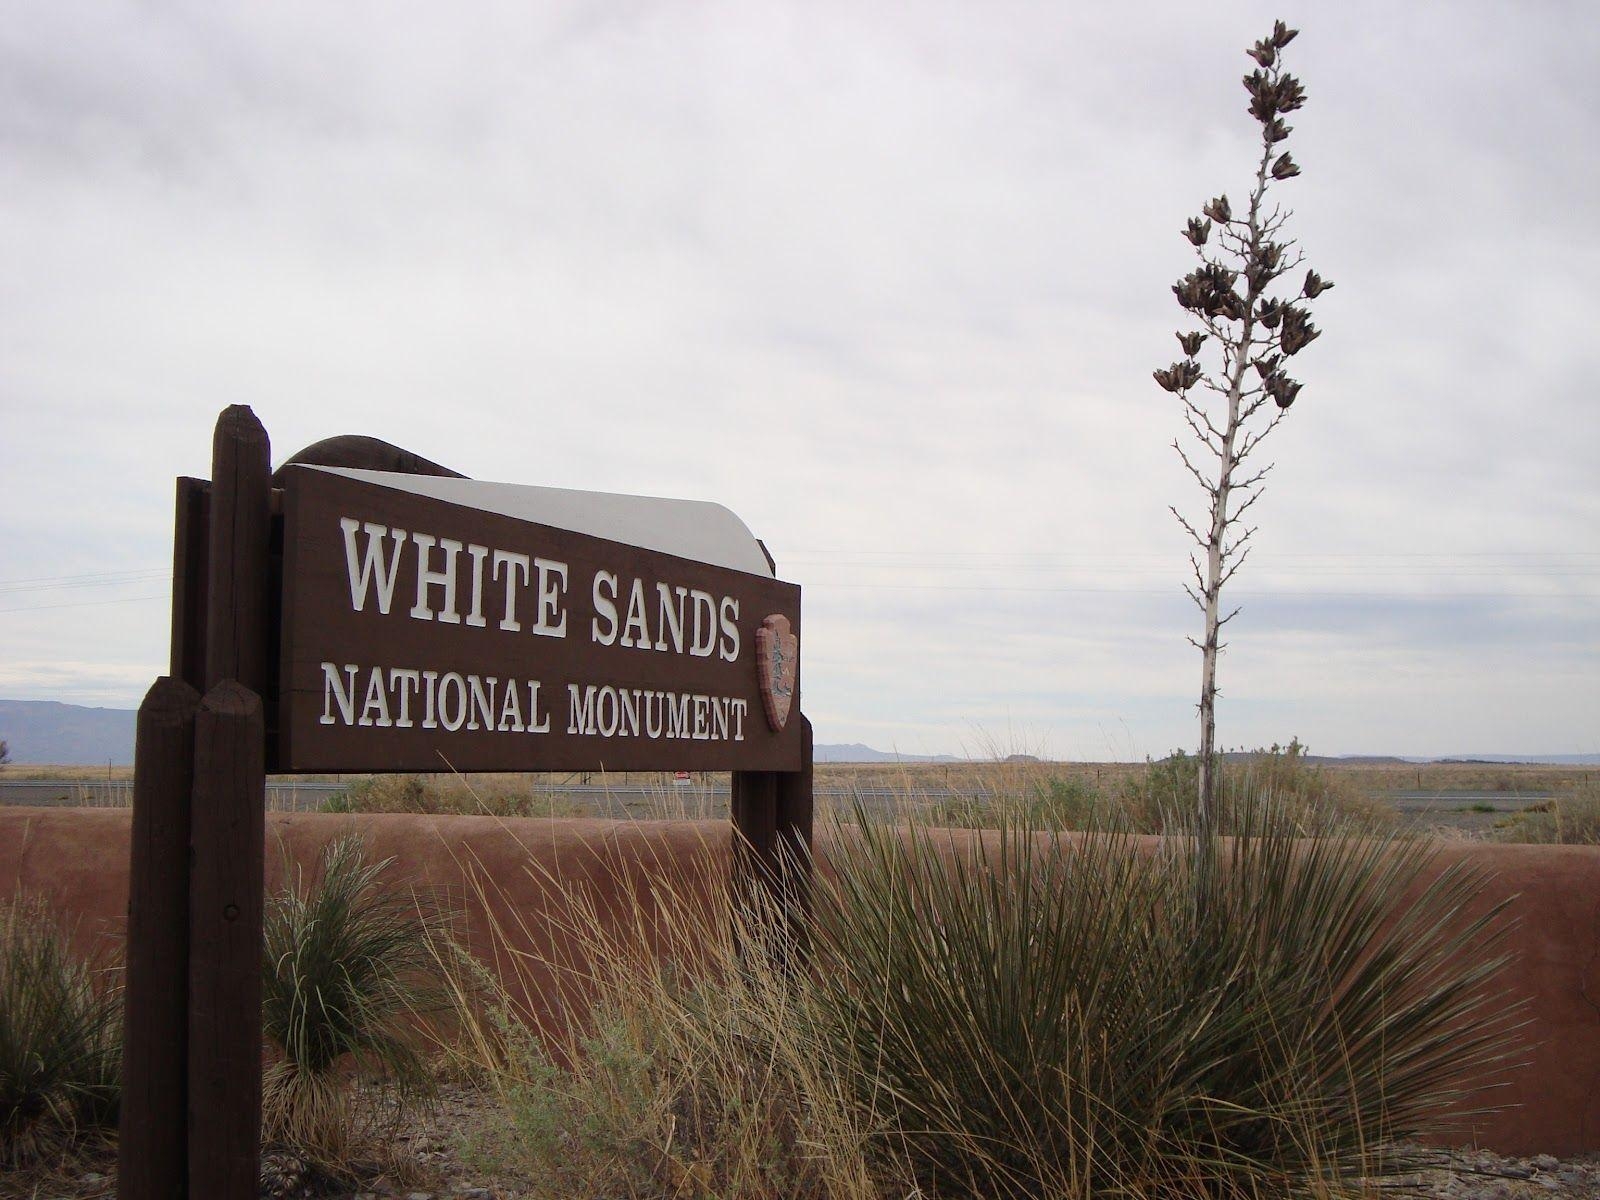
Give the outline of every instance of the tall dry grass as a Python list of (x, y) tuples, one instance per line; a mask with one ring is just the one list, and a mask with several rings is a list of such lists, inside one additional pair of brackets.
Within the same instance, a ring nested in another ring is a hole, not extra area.
[[(1137, 771), (1116, 772), (1110, 785), (1101, 787), (1084, 772), (1065, 772), (1049, 763), (1008, 764), (997, 777), (1005, 786), (962, 794), (910, 810), (930, 824), (964, 828), (1002, 828), (1021, 824), (1043, 829), (1078, 830), (1115, 827), (1143, 833), (1181, 832), (1182, 819), (1174, 829), (1173, 816), (1193, 808), (1198, 782), (1198, 761), (1180, 750)], [(1220, 832), (1231, 832), (1260, 795), (1270, 795), (1278, 812), (1305, 834), (1352, 819), (1369, 825), (1393, 819), (1393, 809), (1352, 785), (1345, 776), (1309, 761), (1298, 739), (1244, 756), (1231, 757), (1220, 764), (1217, 810)]]
[(15, 1168), (52, 1159), (80, 1133), (114, 1126), (120, 1097), (121, 1011), (119, 980), (105, 964), (83, 960), (72, 952), (66, 930), (40, 899), (18, 896), (0, 904), (0, 1166)]
[(1552, 799), (1524, 810), (1498, 823), (1493, 832), (1495, 840), (1514, 843), (1583, 845), (1600, 845), (1600, 782), (1577, 785), (1556, 795)]
[[(650, 1200), (668, 1196), (812, 1200), (874, 1200), (882, 1195), (866, 1144), (880, 1132), (855, 1101), (811, 1015), (809, 976), (784, 969), (755, 946), (767, 946), (784, 916), (761, 901), (731, 916), (726, 880), (673, 862), (593, 890), (533, 866), (548, 900), (529, 912), (501, 904), (492, 882), (479, 875), (478, 909), (506, 922), (493, 930), (495, 971), (478, 964), (449, 970), (463, 1015), (451, 1052), (469, 1073), (485, 1081), (499, 1099), (502, 1121), (471, 1139), (468, 1162), (521, 1176), (538, 1197), (600, 1196)], [(538, 995), (551, 1012), (535, 1015), (524, 1000)], [(618, 907), (616, 892), (639, 901)]]
[[(1433, 871), (1427, 844), (1325, 825), (1306, 838), (1294, 816), (1269, 802), (1237, 812), (1237, 837), (1202, 847), (1190, 838), (1152, 844), (1121, 829), (1061, 838), (1024, 825), (977, 833), (893, 827), (865, 816), (833, 828), (816, 890), (812, 965), (799, 971), (754, 951), (794, 917), (761, 907), (730, 917), (725, 879), (650, 868), (597, 890), (545, 872), (546, 904), (508, 914), (484, 880), (480, 906), (512, 923), (495, 934), (497, 968), (463, 979), (464, 1056), (498, 1096), (505, 1119), (473, 1147), (480, 1163), (518, 1170), (536, 1196), (704, 1197), (1123, 1196), (1131, 1200), (1353, 1194), (1364, 1180), (1402, 1166), (1391, 1147), (1466, 1103), (1513, 1051), (1516, 1019), (1497, 999), (1499, 914), (1469, 915), (1481, 882), (1466, 866)], [(554, 1013), (535, 1017), (521, 999), (542, 993)]]

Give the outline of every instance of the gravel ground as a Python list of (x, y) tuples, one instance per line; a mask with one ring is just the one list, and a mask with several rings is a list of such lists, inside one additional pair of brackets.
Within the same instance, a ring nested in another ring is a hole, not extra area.
[[(393, 1140), (394, 1161), (404, 1165), (400, 1171), (375, 1172), (360, 1190), (328, 1189), (305, 1177), (291, 1157), (269, 1153), (263, 1163), (262, 1200), (531, 1200), (534, 1194), (525, 1179), (475, 1170), (462, 1161), (462, 1139), (496, 1118), (491, 1102), (474, 1089), (447, 1087), (437, 1107), (415, 1114)], [(1437, 1166), (1402, 1179), (1385, 1180), (1372, 1194), (1459, 1200), (1517, 1200), (1532, 1197), (1600, 1198), (1600, 1154), (1561, 1160), (1547, 1154), (1518, 1159), (1470, 1149), (1429, 1153)], [(0, 1200), (112, 1200), (115, 1196), (115, 1150), (104, 1146), (80, 1151), (72, 1161), (42, 1172), (0, 1174)]]

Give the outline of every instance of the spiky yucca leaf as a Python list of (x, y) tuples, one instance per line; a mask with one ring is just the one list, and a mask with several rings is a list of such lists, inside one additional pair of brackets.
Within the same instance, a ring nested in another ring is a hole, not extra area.
[(62, 1138), (81, 1128), (114, 1124), (118, 1099), (121, 1038), (120, 993), (106, 972), (72, 955), (66, 936), (40, 900), (18, 898), (0, 905), (0, 1164), (17, 1165), (45, 1153)]
[(1240, 806), (1234, 838), (1144, 840), (1116, 830), (1063, 839), (1018, 826), (978, 835), (891, 830), (868, 823), (835, 839), (834, 873), (818, 890), (817, 925), (821, 994), (829, 1022), (861, 1069), (863, 1101), (892, 1108), (926, 1179), (940, 1195), (1276, 1196), (1384, 1166), (1371, 1151), (1420, 1130), (1447, 1103), (1462, 1101), (1506, 1059), (1515, 1022), (1496, 998), (1500, 911), (1471, 912), (1483, 877), (1463, 865), (1438, 868), (1426, 843), (1324, 827), (1306, 838), (1270, 800)]
[(355, 1139), (346, 1064), (377, 1074), (398, 1103), (428, 1094), (431, 1084), (414, 1019), (438, 1007), (444, 999), (432, 976), (436, 958), (430, 944), (441, 923), (437, 914), (413, 895), (384, 886), (380, 878), (392, 860), (368, 862), (362, 839), (353, 835), (333, 841), (323, 853), (315, 879), (297, 878), (295, 886), (268, 901), (264, 935), (263, 1022), (265, 1035), (281, 1056), (264, 1078), (264, 1130), (269, 1140), (281, 1141), (314, 1158), (319, 1168), (336, 1174)]

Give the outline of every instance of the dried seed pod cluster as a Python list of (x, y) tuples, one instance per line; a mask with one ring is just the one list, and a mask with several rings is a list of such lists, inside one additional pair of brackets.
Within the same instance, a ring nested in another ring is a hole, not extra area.
[[(1249, 98), (1248, 111), (1260, 126), (1263, 153), (1248, 211), (1236, 217), (1226, 194), (1210, 199), (1182, 231), (1202, 263), (1172, 286), (1180, 307), (1200, 318), (1208, 334), (1215, 335), (1222, 349), (1223, 376), (1210, 376), (1195, 361), (1200, 342), (1192, 350), (1184, 343), (1187, 360), (1153, 373), (1159, 387), (1179, 395), (1201, 384), (1222, 395), (1241, 386), (1244, 368), (1264, 355), (1291, 357), (1320, 335), (1304, 305), (1334, 286), (1309, 269), (1299, 294), (1290, 298), (1268, 296), (1269, 288), (1303, 261), (1293, 242), (1278, 237), (1289, 213), (1283, 210), (1263, 211), (1262, 199), (1269, 183), (1297, 177), (1301, 170), (1287, 150), (1278, 151), (1293, 129), (1282, 118), (1304, 106), (1306, 95), (1300, 80), (1282, 71), (1282, 51), (1298, 34), (1279, 20), (1270, 34), (1245, 52), (1258, 65), (1242, 79)], [(1242, 395), (1246, 419), (1256, 411), (1250, 402), (1272, 400), (1280, 410), (1290, 407), (1301, 387), (1275, 366)]]

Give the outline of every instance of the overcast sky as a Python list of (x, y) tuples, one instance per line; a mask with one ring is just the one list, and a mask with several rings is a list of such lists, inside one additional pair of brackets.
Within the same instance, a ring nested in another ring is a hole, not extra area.
[(1029, 751), (1076, 759), (1137, 758), (1195, 744), (1199, 616), (1183, 594), (1185, 539), (1167, 508), (1200, 501), (1171, 448), (1180, 413), (1149, 376), (1177, 356), (1171, 283), (1193, 263), (1179, 228), (1211, 194), (1246, 195), (1256, 137), (1240, 84), (1247, 46), (1281, 14), (1302, 30), (1288, 57), (1310, 94), (1289, 144), (1305, 173), (1279, 189), (1309, 262), (1338, 285), (1316, 305), (1323, 337), (1294, 360), (1306, 389), (1263, 453), (1277, 460), (1220, 672), (1219, 740), (1234, 747), (1300, 738), (1325, 754), (1600, 751), (1600, 21), (1592, 3), (776, 4), (0, 3), (0, 696), (131, 708), (165, 662), (173, 476), (208, 474), (211, 425), (226, 404), (251, 404), (273, 437), (275, 460), (335, 432), (371, 433), (484, 479), (717, 500), (741, 515), (805, 592), (804, 702), (819, 738), (911, 753)]

